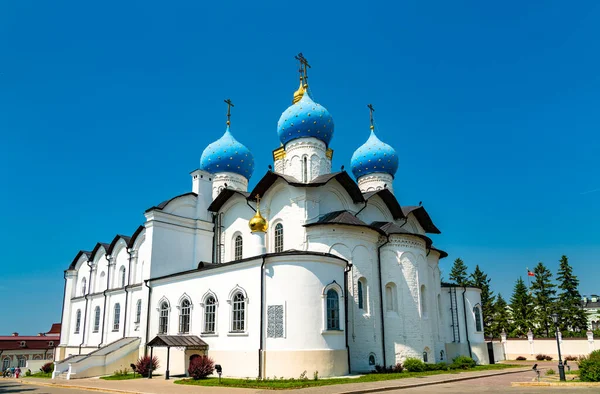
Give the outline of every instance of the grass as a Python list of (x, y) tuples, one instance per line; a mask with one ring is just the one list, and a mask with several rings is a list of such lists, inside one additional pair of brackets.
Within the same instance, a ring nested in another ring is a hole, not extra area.
[(127, 380), (143, 378), (141, 374), (126, 373), (128, 374), (124, 374), (105, 376), (100, 378), (100, 379), (107, 380)]
[(52, 378), (52, 372), (45, 373), (43, 372), (36, 372), (38, 373), (34, 373), (28, 376), (24, 374), (21, 376), (24, 378)]
[(340, 378), (312, 380), (270, 378), (267, 380), (222, 378), (220, 384), (218, 378), (210, 378), (197, 380), (189, 379), (184, 379), (175, 381), (176, 384), (180, 384), (204, 386), (214, 386), (265, 389), (288, 389), (332, 385), (337, 384), (360, 383), (381, 381), (408, 378), (421, 377), (444, 374), (457, 374), (461, 372), (483, 371), (490, 370), (498, 370), (517, 367), (521, 367), (518, 365), (502, 364), (495, 364), (493, 365), (484, 365), (465, 370), (428, 371), (424, 372), (380, 373), (367, 374), (359, 377), (351, 378)]

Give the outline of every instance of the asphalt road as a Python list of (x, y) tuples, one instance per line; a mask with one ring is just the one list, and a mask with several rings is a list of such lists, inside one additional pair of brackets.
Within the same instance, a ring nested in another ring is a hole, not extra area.
[[(22, 384), (10, 379), (4, 379), (0, 378), (0, 394), (13, 394), (19, 393), (30, 394), (88, 394), (92, 393), (92, 391), (71, 389), (47, 387), (38, 386)], [(97, 393), (102, 393), (104, 392), (98, 391), (94, 391)]]

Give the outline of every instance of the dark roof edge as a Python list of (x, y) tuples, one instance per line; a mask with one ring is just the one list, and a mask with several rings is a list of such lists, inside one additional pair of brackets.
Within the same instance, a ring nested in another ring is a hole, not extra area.
[(140, 225), (133, 234), (130, 238), (129, 242), (127, 246), (128, 248), (132, 248), (140, 234), (145, 230), (145, 227), (142, 225)]
[(457, 285), (459, 284), (445, 282), (441, 282), (441, 287), (446, 288), (459, 288), (476, 289), (481, 290), (481, 288), (480, 287), (471, 285), (463, 286)]
[(305, 255), (314, 256), (319, 256), (338, 259), (339, 260), (348, 263), (347, 259), (328, 253), (308, 251), (290, 250), (277, 253), (268, 253), (220, 264), (216, 264), (205, 262), (199, 262), (198, 268), (152, 278), (148, 280), (150, 282), (184, 275), (196, 272), (207, 271), (222, 267), (226, 267), (250, 261), (264, 258), (266, 259), (274, 257), (285, 256)]
[(110, 245), (107, 251), (107, 252), (108, 255), (112, 255), (112, 253), (117, 244), (119, 240), (119, 239), (123, 239), (127, 247), (128, 244), (131, 238), (131, 237), (117, 234), (119, 235), (117, 235), (115, 236)]
[(109, 244), (105, 243), (98, 242), (95, 246), (90, 256), (89, 260), (92, 261), (95, 259), (96, 255), (102, 246), (105, 250), (105, 252), (107, 252), (110, 246)]
[(91, 254), (91, 252), (90, 251), (86, 251), (80, 250), (75, 257), (67, 270), (72, 270), (74, 269), (77, 262), (82, 255), (86, 255), (86, 256), (88, 259), (88, 261)]
[(156, 206), (154, 206), (145, 210), (145, 214), (146, 213), (153, 210), (163, 210), (168, 204), (176, 199), (187, 196), (192, 195), (196, 196), (197, 198), (197, 194), (193, 192), (188, 192), (171, 198), (162, 202)]
[(436, 248), (432, 246), (430, 249), (436, 251), (440, 254), (440, 259), (448, 257), (448, 253), (440, 249)]

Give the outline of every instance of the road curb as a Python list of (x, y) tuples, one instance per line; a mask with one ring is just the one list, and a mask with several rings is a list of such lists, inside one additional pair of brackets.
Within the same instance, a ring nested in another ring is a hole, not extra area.
[(342, 391), (335, 394), (350, 394), (373, 393), (386, 391), (407, 389), (428, 386), (463, 381), (503, 375), (526, 372), (530, 370), (530, 368), (525, 369), (521, 368), (510, 369), (495, 373), (473, 376), (475, 375), (451, 378), (440, 381), (423, 382), (401, 385), (387, 386), (369, 389), (357, 389), (346, 391)]
[(600, 387), (600, 383), (592, 382), (532, 382), (512, 382), (510, 386), (517, 387), (548, 387), (552, 386), (568, 387)]
[(103, 388), (84, 386), (71, 385), (56, 383), (35, 382), (24, 380), (18, 379), (19, 383), (28, 385), (32, 385), (46, 387), (50, 387), (71, 389), (75, 389), (91, 391), (100, 392), (105, 392), (123, 394), (146, 394), (146, 393), (138, 391), (121, 390), (117, 389)]

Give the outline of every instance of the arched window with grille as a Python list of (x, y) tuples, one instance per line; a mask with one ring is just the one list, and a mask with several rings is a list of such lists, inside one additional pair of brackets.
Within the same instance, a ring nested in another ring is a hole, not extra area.
[(340, 330), (340, 323), (339, 302), (339, 296), (337, 292), (333, 289), (329, 289), (327, 292), (327, 330)]
[(99, 331), (100, 319), (100, 307), (98, 306), (96, 306), (94, 312), (94, 319), (93, 332), (96, 333)]
[(81, 294), (82, 296), (86, 295), (87, 287), (87, 282), (85, 277), (83, 277), (81, 283)]
[(139, 324), (141, 320), (141, 313), (142, 303), (141, 299), (137, 301), (136, 306), (136, 312), (135, 323)]
[(480, 306), (476, 305), (473, 309), (474, 316), (475, 320), (476, 331), (480, 332), (483, 331), (482, 328), (482, 321), (481, 310)]
[(27, 359), (23, 356), (19, 356), (18, 359), (18, 367), (21, 368), (25, 368), (26, 366)]
[(120, 304), (118, 303), (116, 303), (114, 307), (113, 327), (113, 331), (118, 331), (120, 326)]
[(284, 236), (282, 223), (278, 223), (275, 227), (274, 238), (274, 252), (276, 253), (283, 252), (284, 244), (283, 236)]
[(358, 301), (358, 307), (359, 309), (363, 309), (364, 308), (363, 297), (363, 285), (360, 279), (357, 283)]
[(125, 287), (126, 283), (126, 270), (124, 266), (121, 266), (120, 271), (119, 269), (120, 277), (120, 287)]
[(368, 308), (369, 310), (368, 299), (368, 292), (367, 283), (366, 279), (363, 277), (358, 280), (357, 287), (358, 303), (358, 307), (364, 311), (363, 313), (369, 313)]
[(216, 327), (216, 299), (211, 295), (206, 298), (205, 302), (204, 311), (204, 328), (203, 333), (215, 333)]
[(74, 333), (79, 333), (80, 331), (81, 315), (81, 311), (79, 308), (76, 312), (76, 316), (75, 329)]
[(307, 181), (308, 183), (308, 163), (306, 155), (303, 159), (302, 168), (302, 181), (306, 183)]
[(245, 311), (246, 301), (243, 292), (236, 292), (233, 297), (232, 302), (232, 332), (244, 332), (246, 327), (245, 324)]
[(166, 334), (168, 329), (169, 310), (169, 306), (167, 302), (163, 301), (161, 304), (159, 312), (159, 328), (158, 333), (161, 334)]
[(243, 240), (241, 235), (237, 235), (235, 238), (234, 253), (234, 260), (241, 260), (243, 255)]
[(190, 314), (191, 310), (190, 306), (190, 302), (188, 299), (184, 299), (181, 303), (180, 308), (179, 329), (179, 333), (183, 333), (185, 334), (189, 333), (190, 329)]

